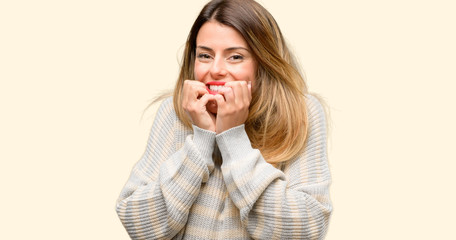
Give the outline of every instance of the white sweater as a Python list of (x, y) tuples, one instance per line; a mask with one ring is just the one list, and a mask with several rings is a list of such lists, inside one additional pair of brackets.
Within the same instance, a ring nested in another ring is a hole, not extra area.
[[(218, 135), (214, 132), (204, 130), (195, 126), (191, 129), (186, 128), (178, 118), (174, 110), (171, 97), (165, 100), (157, 112), (144, 155), (134, 167), (129, 178), (118, 199), (116, 209), (119, 217), (132, 239), (321, 239), (325, 236), (332, 208), (329, 196), (330, 174), (327, 161), (326, 144), (326, 124), (323, 108), (315, 97), (307, 95), (306, 101), (308, 109), (309, 130), (305, 150), (299, 158), (287, 160), (278, 170), (263, 159), (260, 151), (252, 147), (243, 125), (228, 130)], [(220, 164), (213, 160), (214, 149), (218, 146), (224, 163)]]

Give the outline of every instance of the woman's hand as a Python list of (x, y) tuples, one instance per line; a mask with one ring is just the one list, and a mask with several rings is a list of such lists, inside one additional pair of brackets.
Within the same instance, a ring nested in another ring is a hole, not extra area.
[(182, 105), (184, 110), (189, 116), (193, 124), (203, 129), (211, 131), (216, 132), (216, 122), (215, 115), (207, 111), (206, 105), (210, 101), (215, 99), (214, 95), (209, 94), (204, 83), (198, 81), (192, 80), (185, 80), (183, 88), (183, 100)]
[(250, 103), (252, 98), (251, 95), (251, 85), (245, 81), (235, 81), (231, 82), (227, 82), (224, 86), (227, 87), (222, 90), (223, 96), (218, 94), (214, 96), (218, 106), (216, 121), (216, 133), (218, 134), (231, 128), (244, 124), (248, 116)]

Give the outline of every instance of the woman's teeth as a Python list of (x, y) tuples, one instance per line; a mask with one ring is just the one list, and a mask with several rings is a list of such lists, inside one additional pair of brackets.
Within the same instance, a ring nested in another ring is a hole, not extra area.
[(211, 91), (218, 92), (222, 89), (226, 88), (225, 87), (221, 85), (209, 85), (209, 88)]

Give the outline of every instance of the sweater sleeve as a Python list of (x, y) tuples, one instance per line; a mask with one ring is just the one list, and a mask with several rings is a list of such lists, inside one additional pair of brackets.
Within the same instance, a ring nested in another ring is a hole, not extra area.
[[(202, 183), (208, 180), (210, 172), (213, 168), (212, 155), (215, 143), (215, 133), (194, 127), (194, 134), (186, 136), (184, 127), (179, 121), (173, 109), (171, 97), (162, 103), (156, 115), (148, 141), (145, 153), (132, 170), (131, 174), (118, 199), (116, 209), (118, 216), (132, 239), (169, 239), (176, 235), (185, 226), (190, 208), (197, 197)], [(176, 143), (180, 138), (182, 143), (178, 147)]]
[(326, 152), (326, 124), (324, 111), (318, 100), (312, 96), (308, 96), (307, 100), (309, 127), (307, 142), (304, 152), (296, 159), (287, 161), (283, 172), (267, 163), (262, 156), (259, 150), (253, 149), (243, 125), (229, 130), (216, 136), (216, 141), (221, 151), (223, 160), (222, 171), (229, 195), (240, 212), (241, 221), (253, 239), (321, 239), (325, 236), (332, 208), (329, 196), (330, 175)]

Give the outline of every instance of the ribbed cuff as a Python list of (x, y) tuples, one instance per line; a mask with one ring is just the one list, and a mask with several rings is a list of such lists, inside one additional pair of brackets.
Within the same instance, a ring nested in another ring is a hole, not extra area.
[(194, 134), (193, 137), (193, 142), (194, 144), (201, 154), (201, 155), (206, 162), (212, 162), (212, 155), (214, 150), (216, 133), (211, 131), (206, 130), (198, 127), (196, 125), (192, 125)]
[(230, 165), (234, 161), (245, 158), (248, 153), (253, 150), (250, 140), (245, 130), (244, 124), (239, 126), (235, 127), (225, 131), (217, 135), (216, 136), (216, 141), (222, 155), (224, 165)]

